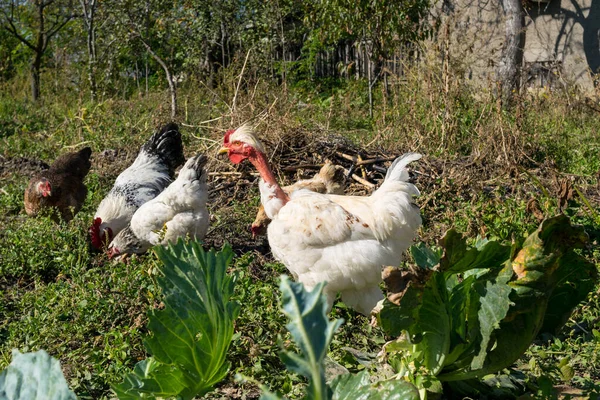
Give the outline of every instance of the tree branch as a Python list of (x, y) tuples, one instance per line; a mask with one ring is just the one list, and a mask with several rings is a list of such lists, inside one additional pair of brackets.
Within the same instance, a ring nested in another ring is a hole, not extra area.
[[(584, 20), (585, 22), (585, 18), (583, 12), (583, 11), (580, 6), (576, 1), (572, 0), (570, 0), (570, 1), (572, 5), (575, 9), (575, 13), (571, 12), (569, 13), (577, 15), (574, 17), (579, 23), (583, 25)], [(562, 8), (561, 6), (561, 11), (570, 11), (568, 10), (564, 10), (563, 6)]]
[(139, 33), (135, 32), (136, 35), (139, 39), (148, 52), (159, 64), (164, 70), (166, 75), (167, 82), (169, 86), (169, 90), (171, 95), (171, 118), (174, 119), (176, 115), (177, 107), (177, 101), (176, 88), (169, 68), (163, 59), (159, 56), (151, 49), (150, 45), (146, 43)]
[(59, 31), (69, 22), (70, 22), (74, 15), (69, 15), (65, 17), (66, 19), (60, 24), (56, 23), (48, 30), (46, 34), (48, 39), (47, 42), (49, 42), (52, 37), (53, 36)]
[(138, 34), (136, 34), (136, 35), (140, 41), (152, 57), (160, 64), (163, 69), (167, 70), (168, 68), (166, 64), (152, 49), (149, 44), (147, 44), (145, 40)]
[(16, 38), (26, 45), (28, 47), (34, 51), (37, 51), (36, 47), (29, 42), (29, 41), (19, 34), (12, 20), (6, 13), (3, 9), (2, 11), (8, 23), (9, 23), (10, 27), (3, 24), (3, 27)]
[(42, 10), (43, 9), (49, 6), (55, 2), (57, 0), (49, 0), (45, 2), (44, 1), (41, 5)]
[(80, 0), (80, 4), (83, 10), (83, 17), (84, 22), (88, 28), (89, 29), (94, 16), (95, 6), (95, 4), (96, 0), (92, 0), (88, 2), (88, 0)]

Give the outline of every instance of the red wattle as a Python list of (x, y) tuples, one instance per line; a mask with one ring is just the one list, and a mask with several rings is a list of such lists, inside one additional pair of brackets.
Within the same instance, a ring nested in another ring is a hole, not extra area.
[(230, 153), (229, 156), (230, 161), (235, 164), (239, 164), (240, 163), (247, 158), (246, 156), (238, 154), (232, 153)]

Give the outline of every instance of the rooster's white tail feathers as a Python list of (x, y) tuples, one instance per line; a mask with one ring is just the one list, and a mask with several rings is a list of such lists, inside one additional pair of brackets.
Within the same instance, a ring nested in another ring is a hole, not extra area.
[(421, 159), (422, 154), (410, 152), (398, 157), (392, 164), (388, 170), (381, 188), (388, 187), (395, 187), (394, 182), (401, 182), (405, 183), (405, 188), (412, 196), (419, 196), (420, 194), (419, 190), (412, 184), (408, 182), (409, 178), (409, 174), (407, 169), (407, 165), (412, 162)]
[(388, 170), (386, 174), (385, 181), (391, 180), (398, 181), (407, 182), (409, 179), (409, 175), (406, 166), (411, 162), (419, 160), (422, 156), (420, 153), (409, 152), (397, 158), (392, 164)]

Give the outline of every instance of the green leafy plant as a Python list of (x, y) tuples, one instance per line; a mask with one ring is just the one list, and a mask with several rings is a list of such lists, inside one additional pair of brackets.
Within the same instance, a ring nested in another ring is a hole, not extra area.
[(225, 377), (230, 367), (225, 359), (233, 334), (233, 324), (239, 312), (240, 305), (229, 300), (233, 293), (234, 279), (225, 273), (233, 257), (232, 249), (228, 245), (218, 252), (212, 249), (206, 253), (197, 242), (185, 243), (181, 240), (175, 245), (170, 244), (168, 248), (156, 247), (155, 251), (162, 263), (157, 281), (164, 295), (164, 309), (151, 311), (148, 326), (153, 335), (145, 340), (145, 346), (153, 356), (138, 363), (132, 373), (128, 374), (123, 382), (113, 387), (120, 399), (164, 397), (175, 397), (187, 399), (203, 395), (212, 390), (213, 386)]
[(435, 268), (425, 285), (410, 284), (398, 305), (387, 301), (379, 315), (380, 324), (388, 334), (399, 338), (385, 347), (390, 362), (399, 374), (419, 387), (423, 398), (427, 390), (434, 392), (441, 390), (440, 382), (464, 381), (495, 373), (509, 366), (521, 356), (541, 330), (555, 332), (565, 323), (575, 306), (587, 296), (597, 279), (595, 266), (573, 250), (584, 246), (588, 239), (583, 227), (571, 225), (569, 218), (563, 215), (546, 220), (519, 246), (505, 246), (493, 241), (480, 240), (470, 249), (463, 238), (451, 229), (442, 240), (443, 256), (436, 257), (436, 252), (413, 248), (414, 257), (420, 267), (428, 269)]
[[(125, 377), (124, 381), (113, 388), (120, 399), (169, 398), (189, 399), (206, 394), (227, 375), (230, 365), (225, 359), (233, 334), (233, 323), (239, 312), (239, 304), (229, 300), (233, 293), (234, 281), (226, 272), (234, 253), (228, 245), (218, 252), (212, 249), (206, 253), (197, 242), (184, 243), (181, 239), (176, 245), (170, 244), (168, 248), (158, 247), (154, 250), (162, 262), (157, 280), (164, 296), (164, 308), (150, 311), (148, 327), (153, 334), (145, 340), (146, 348), (153, 356), (136, 364), (134, 370)], [(12, 363), (0, 376), (0, 398), (17, 399), (40, 399), (49, 397), (59, 399), (75, 399), (75, 395), (69, 390), (58, 361), (42, 350), (35, 353), (22, 354), (14, 350)]]
[(59, 361), (50, 356), (46, 351), (42, 350), (32, 353), (21, 354), (18, 350), (13, 350), (12, 355), (12, 361), (8, 367), (0, 374), (0, 398), (10, 400), (40, 400), (45, 399), (68, 400), (76, 399), (75, 393), (70, 391), (61, 369)]
[[(324, 363), (328, 348), (335, 332), (344, 321), (340, 320), (329, 321), (327, 317), (327, 301), (322, 292), (324, 283), (319, 284), (310, 292), (306, 291), (301, 283), (291, 282), (286, 276), (282, 276), (280, 286), (282, 294), (282, 307), (285, 314), (289, 319), (287, 327), (293, 339), (300, 349), (300, 353), (293, 352), (288, 350), (281, 350), (280, 357), (288, 369), (308, 378), (309, 382), (305, 398), (313, 400), (374, 399), (388, 400), (403, 399), (418, 399), (419, 395), (415, 387), (406, 381), (400, 380), (373, 382), (366, 370), (356, 374), (345, 374), (337, 376), (328, 386), (325, 380), (325, 368)], [(279, 398), (274, 394), (267, 391), (261, 398), (265, 400), (274, 400)]]

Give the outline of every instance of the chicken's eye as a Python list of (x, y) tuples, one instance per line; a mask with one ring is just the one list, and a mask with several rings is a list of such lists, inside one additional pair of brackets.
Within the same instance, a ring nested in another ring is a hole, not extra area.
[(238, 140), (236, 140), (232, 142), (232, 145), (237, 145), (235, 146), (241, 145), (241, 142)]

